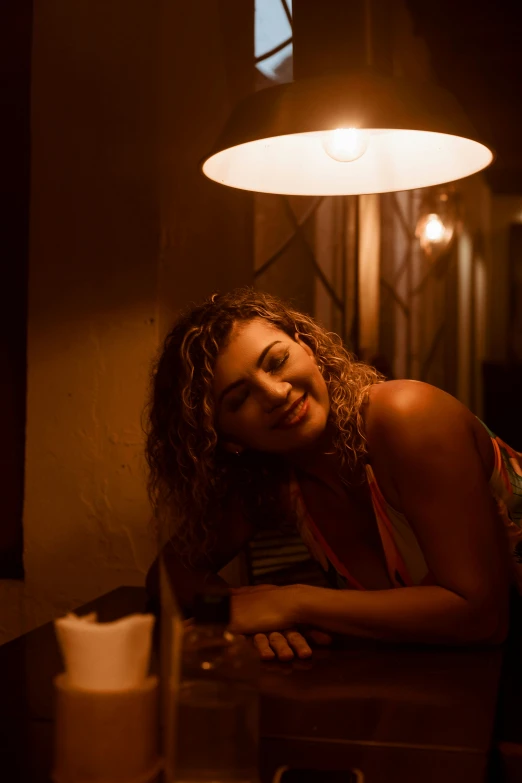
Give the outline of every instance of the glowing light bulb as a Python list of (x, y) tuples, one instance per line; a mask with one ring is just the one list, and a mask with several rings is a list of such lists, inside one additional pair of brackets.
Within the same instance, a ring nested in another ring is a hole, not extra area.
[(440, 215), (435, 212), (427, 212), (419, 218), (414, 235), (419, 239), (421, 247), (429, 258), (434, 261), (442, 255), (450, 247), (455, 231), (455, 218), (450, 215), (443, 212)]
[(445, 237), (446, 229), (442, 221), (438, 215), (434, 214), (429, 214), (424, 229), (424, 233), (427, 240), (433, 242), (440, 242)]
[(328, 132), (324, 135), (322, 143), (325, 151), (331, 158), (339, 162), (352, 162), (360, 158), (366, 151), (368, 147), (370, 139), (370, 134), (366, 131), (354, 128), (340, 128)]

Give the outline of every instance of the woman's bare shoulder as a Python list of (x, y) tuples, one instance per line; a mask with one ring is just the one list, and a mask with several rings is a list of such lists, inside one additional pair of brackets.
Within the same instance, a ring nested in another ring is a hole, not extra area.
[(371, 404), (390, 406), (396, 408), (407, 406), (416, 406), (423, 403), (431, 403), (444, 400), (447, 402), (451, 401), (465, 408), (456, 398), (437, 387), (421, 381), (406, 379), (398, 379), (375, 384), (370, 388), (369, 396)]
[(435, 386), (412, 380), (398, 380), (375, 385), (371, 390), (365, 412), (365, 428), (370, 462), (375, 463), (384, 472), (395, 464), (396, 460), (403, 457), (414, 460), (419, 459), (427, 452), (438, 452), (442, 454), (448, 450), (458, 458), (473, 450), (479, 453), (485, 474), (489, 478), (493, 469), (494, 454), (489, 434), (477, 417), (459, 400)]
[(370, 390), (368, 403), (365, 412), (365, 426), (369, 449), (384, 448), (392, 443), (401, 448), (410, 445), (413, 449), (422, 442), (435, 444), (447, 439), (461, 438), (472, 439), (477, 420), (468, 408), (453, 396), (430, 384), (412, 380), (396, 380), (374, 385)]
[(459, 400), (439, 388), (420, 381), (404, 379), (389, 381), (373, 385), (369, 392), (369, 398), (366, 413), (366, 421), (371, 422), (387, 421), (391, 419), (415, 416), (429, 417), (444, 412), (459, 415), (469, 420), (473, 415)]

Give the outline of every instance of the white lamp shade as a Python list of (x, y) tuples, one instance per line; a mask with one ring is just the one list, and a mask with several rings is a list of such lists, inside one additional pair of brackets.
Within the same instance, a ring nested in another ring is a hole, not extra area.
[[(368, 72), (361, 72), (296, 82), (263, 90), (247, 98), (236, 109), (214, 151), (202, 164), (203, 173), (212, 180), (231, 187), (260, 192), (299, 195), (347, 195), (398, 191), (431, 186), (466, 177), (488, 166), (494, 158), (491, 149), (479, 139), (451, 94), (431, 84), (413, 83)], [(326, 151), (324, 142), (330, 132), (341, 128), (365, 129), (369, 137), (368, 146), (361, 156), (349, 162), (334, 160)]]

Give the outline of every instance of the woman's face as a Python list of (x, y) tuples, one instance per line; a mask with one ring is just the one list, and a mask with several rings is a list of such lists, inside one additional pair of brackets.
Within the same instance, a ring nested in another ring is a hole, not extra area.
[(324, 431), (329, 413), (329, 399), (326, 385), (310, 348), (298, 339), (293, 340), (284, 332), (259, 318), (249, 322), (236, 324), (233, 329), (228, 344), (218, 355), (214, 371), (214, 397), (216, 409), (216, 427), (223, 444), (231, 450), (246, 448), (273, 453), (289, 453), (312, 445)]

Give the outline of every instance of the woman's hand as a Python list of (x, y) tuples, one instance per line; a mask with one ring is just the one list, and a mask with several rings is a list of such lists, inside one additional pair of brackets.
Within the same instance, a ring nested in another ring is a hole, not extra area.
[(282, 587), (271, 585), (260, 585), (251, 587), (231, 588), (231, 630), (236, 633), (253, 635), (258, 633), (262, 633), (286, 630), (294, 626), (299, 589), (299, 585), (293, 585)]
[(293, 660), (296, 656), (300, 659), (307, 659), (313, 654), (309, 642), (319, 646), (328, 646), (333, 642), (330, 635), (314, 629), (301, 630), (291, 629), (281, 632), (259, 633), (253, 636), (254, 645), (259, 652), (262, 660), (272, 660), (276, 658), (282, 661)]
[[(329, 646), (332, 642), (332, 636), (316, 629), (301, 629), (291, 628), (285, 630), (253, 634), (253, 642), (263, 660), (273, 660), (277, 658), (282, 661), (292, 660), (296, 656), (301, 659), (309, 658), (312, 654), (310, 642), (320, 646)], [(278, 591), (286, 589), (271, 585), (266, 585), (249, 586), (230, 589), (231, 594), (236, 596), (249, 595), (269, 591)], [(276, 592), (274, 597), (278, 597)]]
[[(284, 592), (288, 596), (289, 588), (298, 588), (297, 584), (281, 588), (273, 585), (258, 585), (235, 588), (230, 588), (230, 592), (233, 597), (232, 603), (236, 608), (236, 621), (232, 623), (232, 630), (241, 636), (247, 635), (251, 637), (255, 646), (263, 660), (272, 660), (276, 658), (282, 661), (292, 660), (296, 656), (301, 659), (309, 658), (312, 654), (310, 643), (319, 646), (329, 646), (332, 642), (332, 636), (317, 629), (312, 628), (300, 629), (293, 628), (269, 629), (265, 633), (241, 628), (241, 612), (254, 612), (259, 609), (263, 612), (272, 611), (273, 622), (279, 625), (277, 613), (273, 608), (273, 604), (284, 603)], [(266, 593), (272, 590), (273, 596), (264, 596), (270, 600), (262, 607), (261, 601), (255, 599), (255, 594)], [(186, 631), (193, 626), (193, 618), (183, 621)], [(247, 623), (248, 628), (253, 629), (252, 619)], [(239, 620), (237, 616), (237, 608), (239, 604)]]

